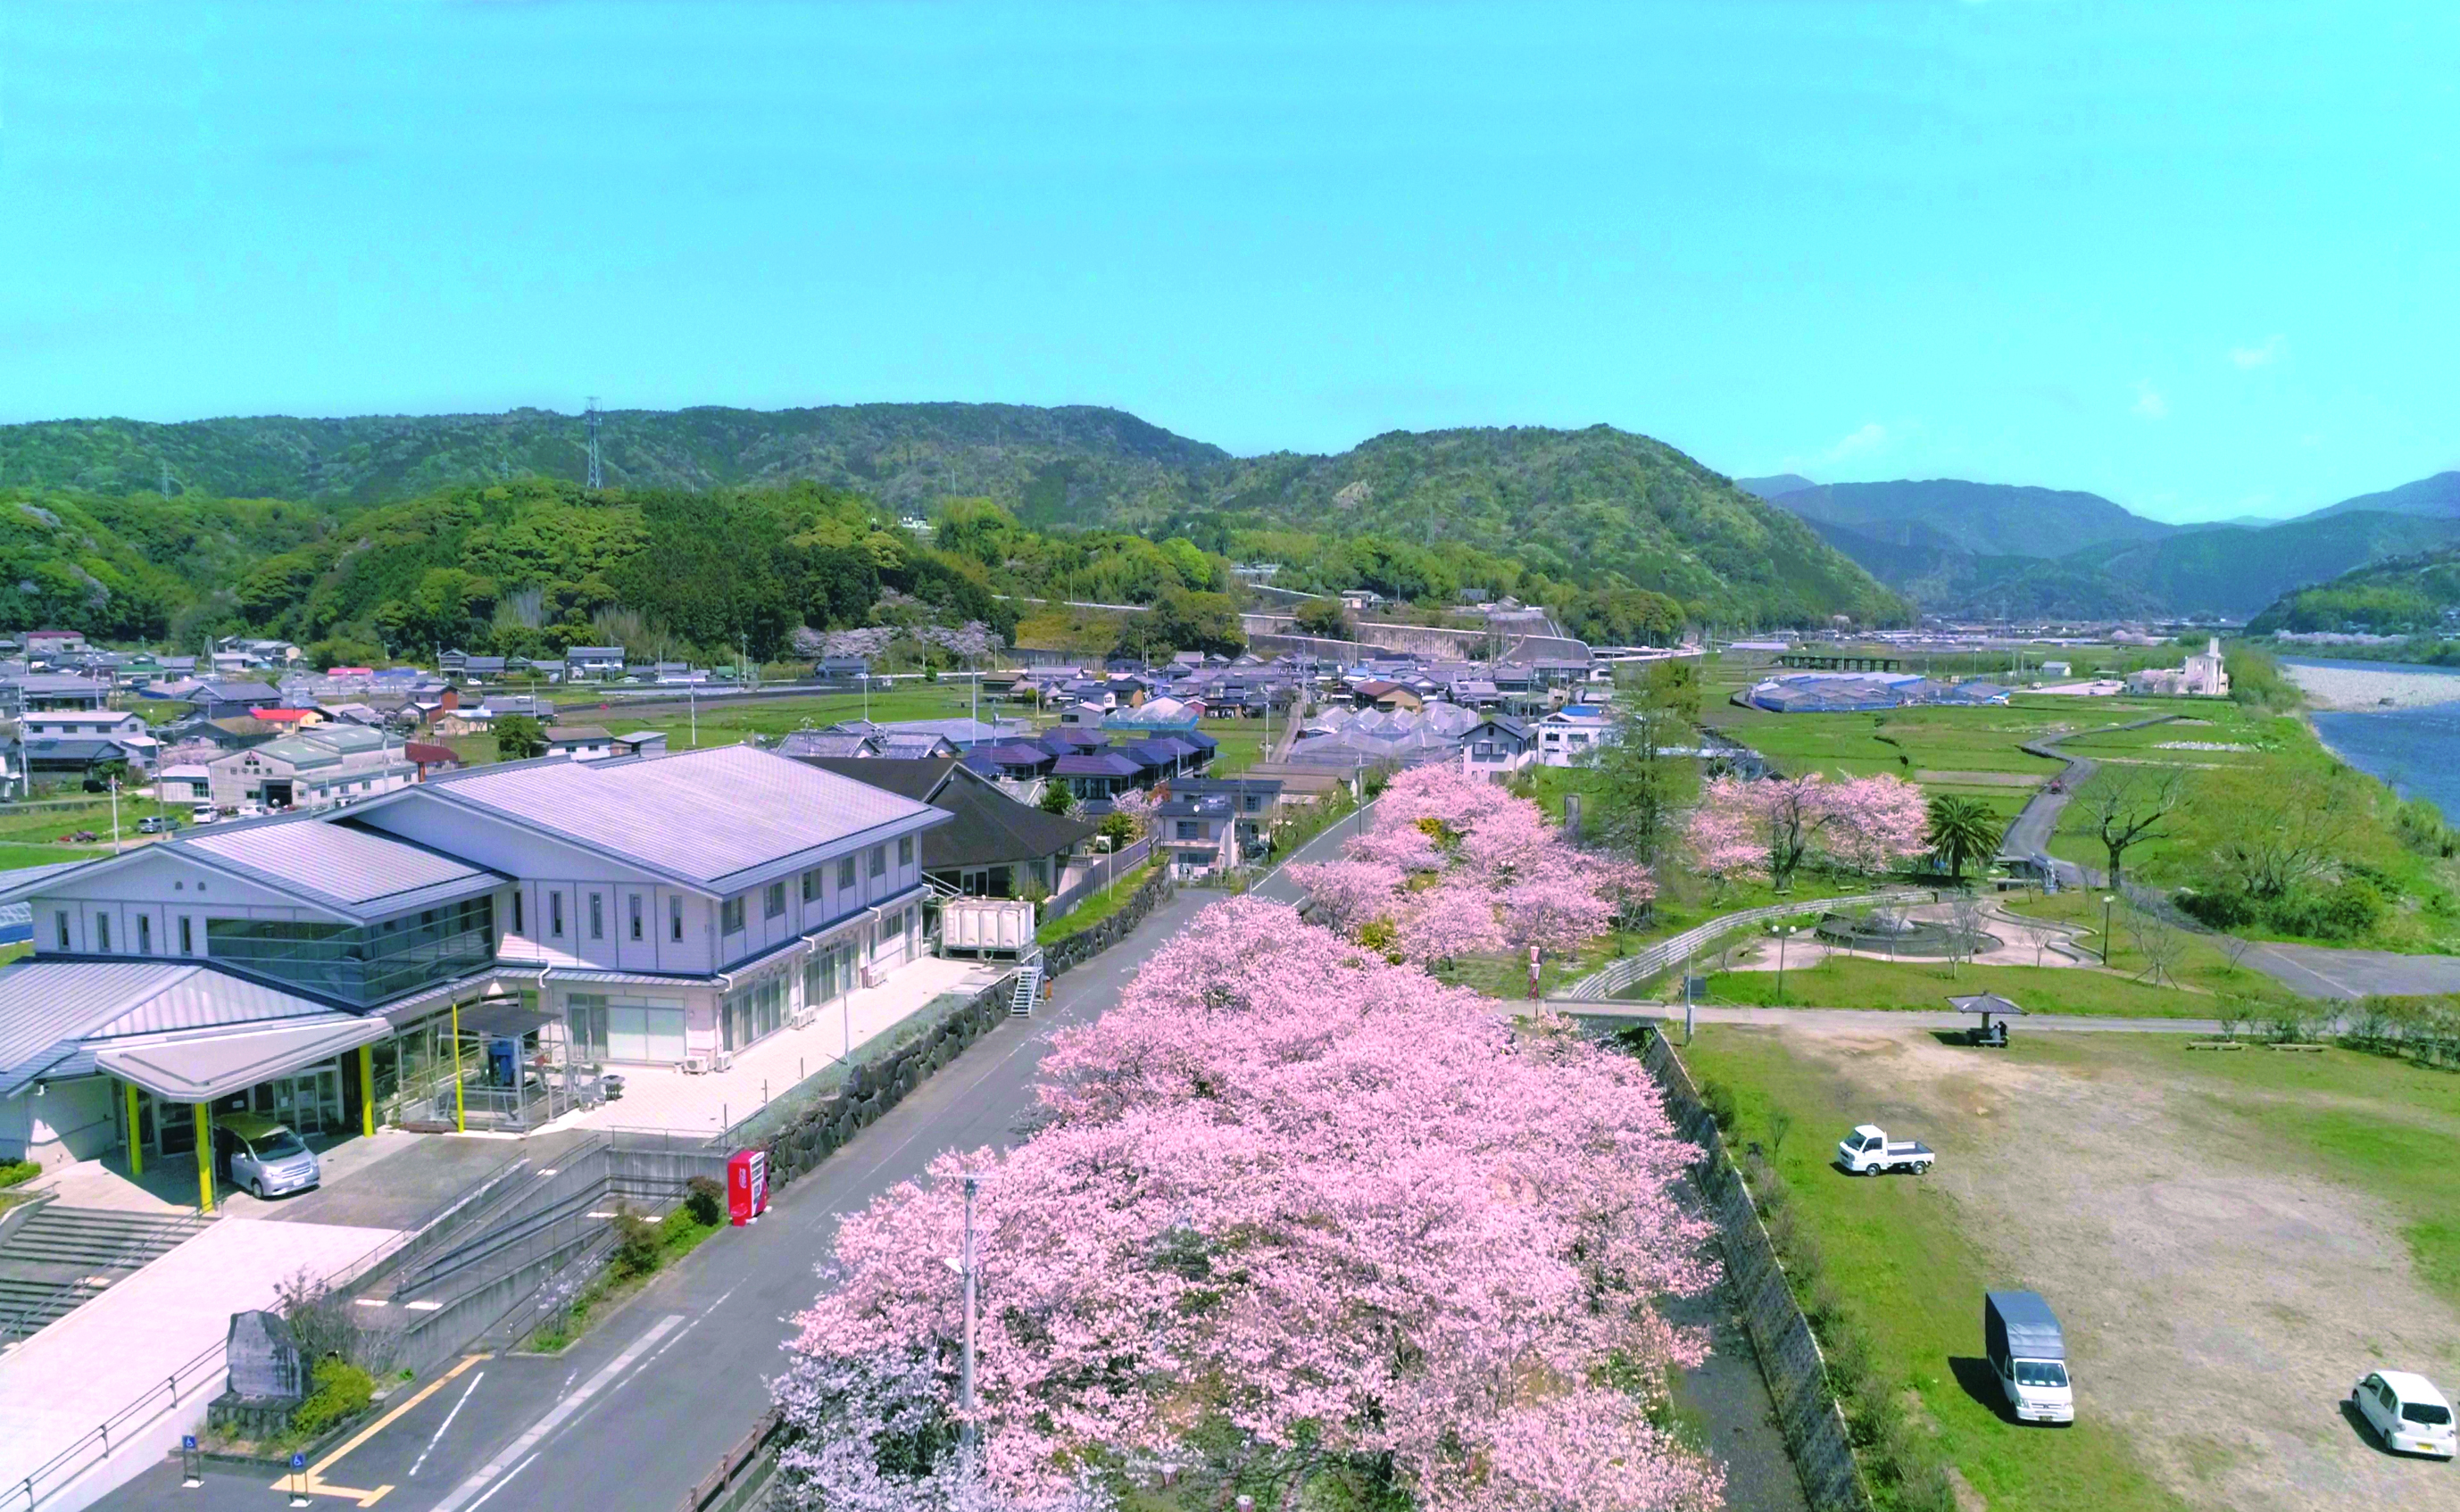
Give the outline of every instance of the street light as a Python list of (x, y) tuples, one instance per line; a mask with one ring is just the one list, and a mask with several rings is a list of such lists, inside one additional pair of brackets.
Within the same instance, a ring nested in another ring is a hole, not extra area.
[(971, 1472), (975, 1439), (975, 1369), (978, 1272), (975, 1248), (974, 1223), (980, 1177), (969, 1173), (963, 1178), (964, 1225), (962, 1258), (944, 1262), (964, 1279), (964, 1328), (960, 1385), (959, 1448), (965, 1471)]
[(1776, 985), (1776, 996), (1781, 1003), (1785, 1000), (1784, 980), (1786, 945), (1792, 934), (1796, 932), (1796, 926), (1771, 925), (1771, 930), (1779, 940), (1779, 957)]
[(2111, 909), (2115, 900), (2113, 895), (2106, 894), (2102, 901), (2105, 911), (2105, 926), (2101, 950), (2102, 957), (2106, 969), (2110, 966), (2110, 950), (2111, 937), (2110, 928)]

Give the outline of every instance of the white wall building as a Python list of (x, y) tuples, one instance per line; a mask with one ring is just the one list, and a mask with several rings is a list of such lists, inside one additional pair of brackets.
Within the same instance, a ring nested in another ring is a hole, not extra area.
[(2206, 651), (2188, 656), (2180, 668), (2146, 670), (2131, 673), (2127, 680), (2128, 692), (2171, 696), (2227, 697), (2231, 685), (2217, 638), (2209, 638)]

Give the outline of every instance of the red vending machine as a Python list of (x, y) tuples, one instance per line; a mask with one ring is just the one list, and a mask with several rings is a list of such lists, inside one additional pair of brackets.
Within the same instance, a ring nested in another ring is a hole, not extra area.
[(732, 1225), (739, 1226), (753, 1223), (766, 1209), (770, 1198), (765, 1150), (739, 1150), (730, 1157), (728, 1164), (728, 1197)]

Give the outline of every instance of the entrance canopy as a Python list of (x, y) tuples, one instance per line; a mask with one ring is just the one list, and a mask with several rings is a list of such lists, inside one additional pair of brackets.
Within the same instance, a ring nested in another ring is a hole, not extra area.
[(158, 1097), (176, 1102), (208, 1102), (333, 1057), (365, 1044), (389, 1037), (391, 1026), (382, 1019), (329, 1012), (314, 1019), (238, 1032), (221, 1032), (103, 1049), (95, 1055), (99, 1069), (136, 1084)]

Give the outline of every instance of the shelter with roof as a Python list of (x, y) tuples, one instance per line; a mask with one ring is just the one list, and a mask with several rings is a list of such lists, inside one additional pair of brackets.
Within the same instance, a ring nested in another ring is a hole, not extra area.
[(200, 1121), (223, 1111), (270, 1112), (312, 1134), (397, 1120), (414, 1125), (530, 1127), (553, 1082), (628, 1063), (670, 1064), (729, 1054), (921, 953), (923, 838), (954, 819), (946, 810), (748, 746), (579, 763), (560, 756), (444, 773), (332, 814), (301, 814), (204, 827), (117, 856), (0, 879), (0, 903), (30, 906), (34, 956), (0, 970), (0, 1159), (75, 1160), (125, 1145), (137, 1161), (191, 1158)]

